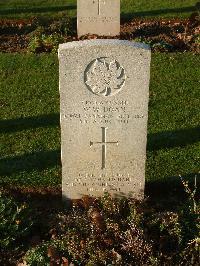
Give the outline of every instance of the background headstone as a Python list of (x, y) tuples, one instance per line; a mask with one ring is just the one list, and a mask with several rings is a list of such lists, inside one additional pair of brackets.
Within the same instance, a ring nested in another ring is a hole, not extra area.
[(88, 34), (96, 34), (100, 36), (114, 36), (119, 35), (120, 31), (120, 0), (77, 0), (77, 25), (78, 37)]
[(144, 44), (118, 40), (92, 40), (67, 43), (59, 45), (60, 77), (61, 118), (62, 179), (63, 197), (75, 199), (80, 198), (84, 195), (101, 196), (106, 190), (112, 194), (131, 196), (135, 198), (142, 198), (144, 193), (146, 148), (150, 67), (150, 50), (148, 46)]

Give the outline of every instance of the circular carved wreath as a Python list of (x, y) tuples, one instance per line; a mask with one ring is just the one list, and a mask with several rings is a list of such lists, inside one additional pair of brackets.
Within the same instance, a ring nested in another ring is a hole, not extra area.
[(120, 64), (115, 60), (111, 60), (106, 57), (102, 57), (104, 58), (98, 58), (92, 61), (87, 67), (85, 71), (85, 83), (90, 91), (97, 95), (106, 96), (111, 96), (119, 92), (122, 88), (125, 82), (126, 77), (124, 68), (120, 66)]

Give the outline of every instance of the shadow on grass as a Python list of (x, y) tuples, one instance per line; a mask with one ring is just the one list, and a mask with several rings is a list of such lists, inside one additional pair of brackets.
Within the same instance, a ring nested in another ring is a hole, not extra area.
[(0, 120), (0, 133), (8, 133), (25, 130), (28, 129), (32, 129), (42, 127), (58, 126), (59, 124), (59, 114), (48, 114), (46, 115), (37, 116), (33, 117), (21, 118), (6, 120)]
[(39, 171), (47, 169), (54, 166), (59, 165), (61, 164), (60, 159), (60, 150), (53, 150), (51, 151), (43, 151), (35, 152), (28, 154), (27, 153), (23, 155), (0, 159), (0, 176), (4, 176), (4, 175), (8, 176), (14, 173), (25, 171), (28, 173), (34, 170), (39, 170)]
[[(171, 202), (179, 201), (181, 199), (188, 197), (185, 191), (180, 177), (178, 176), (170, 176), (159, 180), (150, 181), (146, 181), (145, 190), (145, 195), (151, 199), (156, 200), (162, 204), (164, 203), (162, 202), (167, 202), (163, 205), (167, 206), (169, 203), (169, 208), (173, 206), (170, 206)], [(195, 179), (196, 176), (197, 185), (197, 189), (196, 193), (197, 197), (199, 196), (200, 192), (200, 179), (199, 181), (200, 174), (198, 173), (192, 173), (190, 174), (186, 174), (181, 176), (183, 179), (188, 181), (189, 183), (190, 188), (194, 189)]]
[(156, 10), (142, 11), (130, 13), (121, 13), (122, 20), (125, 19), (130, 19), (136, 17), (143, 17), (156, 16), (168, 14), (172, 14), (188, 12), (194, 12), (198, 10), (199, 9), (195, 6), (190, 6), (186, 7), (178, 8), (160, 9)]
[[(28, 154), (4, 158), (0, 159), (0, 176), (8, 176), (18, 172), (26, 172), (28, 173), (35, 170), (44, 170), (52, 167), (61, 165), (60, 154), (60, 150), (54, 150), (50, 151), (38, 151)], [(161, 132), (153, 134), (148, 134), (148, 140), (147, 151), (155, 151), (161, 149), (179, 147), (183, 147), (200, 141), (200, 127), (195, 127), (195, 128)], [(10, 133), (23, 130), (42, 127), (59, 126), (59, 114), (51, 114), (47, 115), (43, 115), (35, 117), (21, 118), (17, 119), (5, 120), (0, 121), (0, 129), (1, 133)], [(161, 199), (177, 198), (184, 195), (184, 190), (179, 177), (164, 177), (163, 180), (155, 181), (146, 181), (146, 195), (150, 196), (150, 198), (156, 199), (163, 198)], [(185, 175), (186, 179), (190, 180), (194, 182), (194, 175), (198, 173), (192, 173), (189, 175)]]
[[(166, 177), (162, 180), (152, 181), (146, 181), (145, 190), (145, 197), (150, 204), (155, 207), (161, 211), (172, 211), (182, 204), (186, 203), (186, 200), (189, 199), (188, 195), (185, 191), (182, 183), (180, 177), (175, 176), (173, 177)], [(31, 206), (44, 208), (48, 211), (50, 209), (61, 209), (64, 207), (69, 208), (71, 205), (71, 200), (67, 199), (67, 201), (62, 201), (62, 191), (60, 186), (55, 188), (53, 187), (22, 187), (8, 184), (4, 184), (1, 188), (0, 191), (9, 196), (11, 196), (19, 200), (28, 202)], [(198, 199), (200, 195), (200, 184), (199, 179), (200, 175), (196, 173), (188, 174), (182, 176), (185, 180), (189, 181), (189, 185), (192, 191), (194, 188), (194, 178), (196, 175), (197, 181), (197, 185), (196, 198)], [(120, 195), (123, 197), (125, 195)]]
[(25, 187), (18, 186), (14, 186), (9, 184), (4, 184), (0, 189), (1, 192), (9, 197), (11, 196), (16, 199), (20, 201), (28, 203), (31, 207), (36, 208), (43, 208), (47, 211), (50, 209), (54, 209), (54, 211), (56, 207), (57, 210), (63, 207), (63, 205), (65, 206), (64, 202), (62, 202), (62, 192), (61, 187), (52, 188), (48, 187), (49, 188), (43, 187), (28, 187), (28, 185)]
[[(195, 128), (175, 130), (173, 131), (165, 131), (157, 133), (152, 134), (148, 134), (148, 138), (147, 149), (148, 151), (152, 151), (159, 150), (165, 148), (183, 147), (200, 141), (200, 127), (195, 127)], [(59, 114), (49, 114), (45, 115), (37, 116), (33, 117), (21, 118), (6, 120), (0, 120), (0, 133), (10, 133), (24, 130), (29, 129), (33, 129), (43, 127), (59, 126)]]
[[(78, 7), (75, 5), (64, 5), (66, 6), (62, 6), (42, 7), (33, 7), (9, 8), (0, 10), (0, 15), (12, 15), (17, 14), (36, 13), (40, 13), (57, 12), (76, 9)], [(187, 7), (178, 8), (160, 9), (156, 10), (142, 11), (130, 13), (126, 13), (122, 12), (121, 15), (122, 19), (129, 19), (135, 17), (141, 17), (156, 16), (168, 14), (173, 13), (193, 12), (198, 10), (198, 6), (189, 6)]]
[(166, 131), (153, 134), (148, 134), (147, 150), (150, 151), (154, 151), (159, 150), (165, 148), (184, 147), (200, 141), (200, 127), (196, 127), (194, 128), (187, 129), (183, 129), (172, 131)]
[(7, 15), (20, 14), (33, 13), (37, 13), (58, 12), (63, 11), (76, 9), (76, 5), (69, 5), (65, 6), (61, 6), (45, 7), (32, 7), (16, 8), (4, 9), (0, 10), (0, 15)]

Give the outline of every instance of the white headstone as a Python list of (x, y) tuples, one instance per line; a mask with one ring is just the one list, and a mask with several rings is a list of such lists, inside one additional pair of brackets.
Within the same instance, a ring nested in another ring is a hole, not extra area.
[(60, 77), (61, 119), (62, 181), (63, 195), (65, 198), (76, 199), (80, 198), (84, 195), (97, 196), (101, 195), (106, 191), (116, 195), (129, 196), (136, 198), (142, 198), (144, 193), (146, 148), (150, 68), (150, 50), (147, 45), (133, 42), (117, 40), (95, 40), (91, 41), (82, 41), (63, 44), (59, 45)]
[(89, 34), (95, 34), (101, 36), (114, 36), (119, 35), (120, 31), (120, 0), (77, 0), (77, 25), (78, 37)]

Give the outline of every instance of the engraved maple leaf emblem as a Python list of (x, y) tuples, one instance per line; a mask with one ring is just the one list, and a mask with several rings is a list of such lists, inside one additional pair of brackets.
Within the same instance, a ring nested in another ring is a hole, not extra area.
[(87, 69), (85, 76), (85, 83), (94, 94), (106, 96), (110, 96), (120, 91), (125, 82), (125, 72), (124, 70), (116, 60), (111, 61), (107, 58), (98, 58), (91, 63), (89, 69)]

